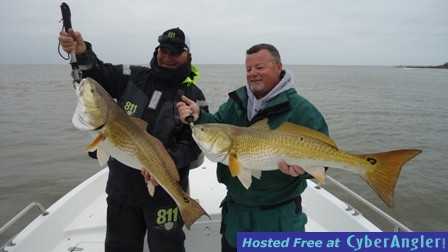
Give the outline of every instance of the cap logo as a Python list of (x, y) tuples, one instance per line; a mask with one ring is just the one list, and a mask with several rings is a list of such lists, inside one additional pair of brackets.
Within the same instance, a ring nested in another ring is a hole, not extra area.
[(167, 35), (168, 38), (174, 38), (176, 36), (175, 32), (169, 32)]

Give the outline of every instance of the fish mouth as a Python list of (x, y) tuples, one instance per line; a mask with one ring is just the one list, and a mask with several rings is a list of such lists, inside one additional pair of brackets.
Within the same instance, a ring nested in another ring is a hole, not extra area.
[(81, 106), (80, 101), (78, 101), (78, 105), (72, 118), (72, 122), (74, 126), (80, 130), (86, 130), (88, 131), (95, 130), (95, 126), (94, 128), (82, 115), (84, 114), (84, 111), (80, 108), (82, 108), (82, 104)]
[(228, 153), (226, 153), (214, 152), (214, 143), (212, 144), (205, 144), (200, 141), (199, 140), (195, 134), (192, 134), (193, 138), (196, 142), (198, 146), (209, 159), (214, 162), (222, 162), (227, 159), (228, 155)]
[(228, 156), (230, 156), (226, 153), (209, 153), (204, 155), (208, 156), (206, 157), (209, 159), (214, 162), (218, 162), (223, 163), (227, 165), (229, 163), (225, 161), (229, 160), (228, 159)]
[(83, 93), (84, 87), (84, 83), (85, 79), (84, 78), (81, 82), (76, 85), (76, 93), (78, 97), (81, 97)]
[(225, 160), (227, 158), (228, 154), (229, 153), (219, 153), (213, 152), (213, 145), (202, 144), (199, 142), (197, 142), (198, 147), (201, 149), (207, 158), (214, 162), (221, 162)]
[[(193, 132), (192, 136), (195, 141), (200, 149), (204, 151), (204, 152), (209, 151), (209, 148), (204, 148), (207, 146), (200, 143), (203, 143), (200, 141), (199, 140), (195, 133), (194, 129)], [(196, 124), (195, 127), (197, 127)]]
[[(206, 153), (210, 153), (213, 148), (213, 145), (205, 144), (199, 140), (199, 139), (195, 133), (194, 134), (194, 130), (192, 136), (195, 141), (200, 149), (204, 152)], [(197, 127), (196, 124), (195, 127)]]

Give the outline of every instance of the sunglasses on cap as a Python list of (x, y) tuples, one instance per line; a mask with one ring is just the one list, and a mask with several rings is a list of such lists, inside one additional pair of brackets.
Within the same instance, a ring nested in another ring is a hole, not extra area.
[(161, 45), (162, 44), (168, 43), (171, 44), (184, 48), (188, 49), (188, 47), (183, 40), (175, 37), (169, 37), (166, 35), (161, 35), (158, 37), (158, 41)]

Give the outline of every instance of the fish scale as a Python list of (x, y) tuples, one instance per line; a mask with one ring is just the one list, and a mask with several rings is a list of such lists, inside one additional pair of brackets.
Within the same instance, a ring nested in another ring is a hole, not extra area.
[(422, 151), (414, 149), (395, 150), (381, 153), (353, 154), (339, 150), (332, 139), (317, 131), (287, 122), (272, 131), (267, 125), (267, 118), (250, 127), (239, 127), (231, 125), (215, 123), (195, 125), (193, 129), (193, 137), (201, 149), (210, 160), (228, 165), (232, 176), (237, 176), (243, 185), (249, 190), (252, 180), (251, 176), (258, 178), (262, 177), (261, 171), (267, 171), (276, 170), (280, 161), (284, 161), (290, 165), (298, 165), (322, 183), (324, 183), (324, 177), (325, 167), (341, 169), (357, 174), (366, 181), (385, 203), (390, 207), (394, 207), (394, 189), (400, 172), (403, 165)]

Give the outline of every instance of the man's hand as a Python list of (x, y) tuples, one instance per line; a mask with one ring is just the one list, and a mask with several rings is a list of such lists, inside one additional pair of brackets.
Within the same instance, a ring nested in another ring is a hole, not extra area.
[(71, 27), (68, 31), (68, 33), (64, 31), (60, 31), (58, 39), (61, 45), (61, 46), (65, 52), (69, 53), (73, 50), (75, 50), (75, 54), (77, 55), (81, 55), (85, 52), (87, 48), (82, 36), (80, 32), (74, 31)]
[(305, 170), (299, 166), (295, 165), (289, 165), (283, 160), (278, 163), (278, 165), (280, 170), (287, 175), (289, 175), (295, 177), (296, 177), (305, 173)]
[(145, 168), (143, 167), (141, 170), (141, 174), (143, 175), (145, 182), (146, 184), (147, 182), (148, 191), (151, 196), (154, 196), (155, 188), (155, 187), (159, 185), (158, 183), (153, 176), (151, 176), (150, 172)]
[(189, 124), (188, 123), (185, 119), (189, 116), (193, 116), (195, 122), (199, 117), (200, 111), (200, 107), (193, 101), (189, 99), (185, 96), (181, 96), (183, 101), (177, 103), (176, 106), (177, 106), (181, 121), (185, 124)]
[(151, 182), (154, 186), (158, 186), (159, 185), (158, 183), (153, 176), (152, 177), (150, 173), (146, 168), (142, 168), (141, 170), (141, 174), (142, 174), (145, 180), (145, 183), (147, 183)]

